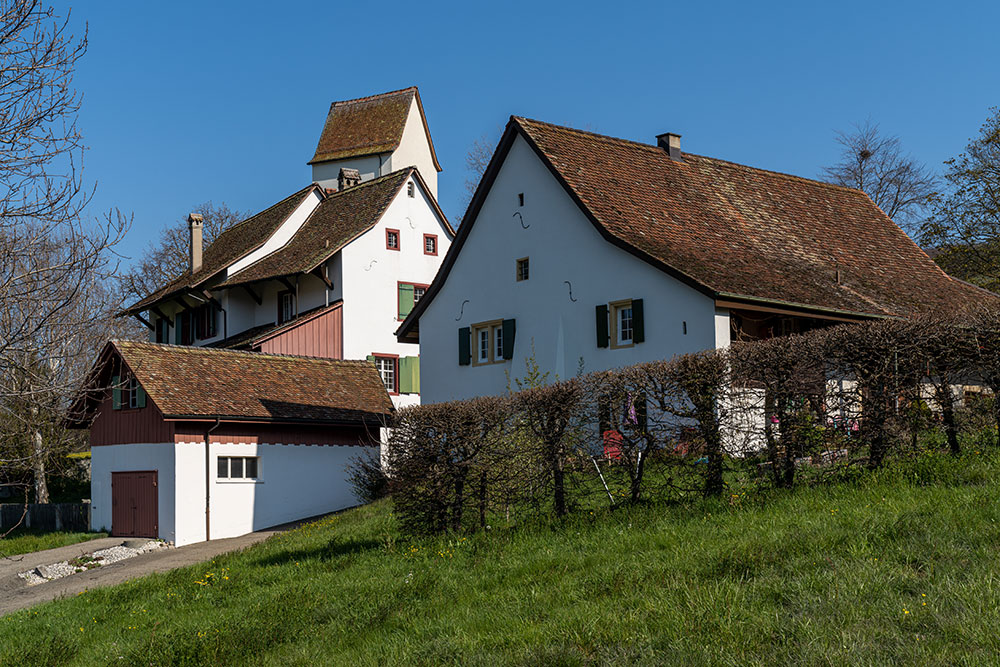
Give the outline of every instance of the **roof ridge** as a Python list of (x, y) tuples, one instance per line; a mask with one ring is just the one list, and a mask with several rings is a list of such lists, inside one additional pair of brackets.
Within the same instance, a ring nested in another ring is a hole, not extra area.
[(202, 353), (220, 355), (228, 354), (250, 356), (256, 359), (265, 358), (274, 358), (300, 360), (307, 362), (316, 362), (328, 364), (350, 364), (354, 365), (367, 364), (367, 360), (343, 359), (286, 354), (257, 352), (245, 350), (236, 350), (225, 348), (215, 348), (204, 346), (182, 345), (125, 339), (111, 339), (111, 343), (118, 347), (122, 344), (150, 348), (157, 348), (170, 351)]
[(417, 91), (417, 86), (410, 86), (405, 88), (372, 95), (347, 100), (335, 101), (331, 103), (331, 108), (344, 105), (372, 101), (412, 91)]
[[(831, 183), (794, 174), (758, 167), (720, 158), (684, 151), (681, 156), (690, 156), (700, 159), (712, 161), (774, 175), (841, 190), (864, 194), (862, 190), (848, 186)], [(516, 120), (525, 121), (578, 134), (618, 143), (621, 143), (658, 152), (662, 152), (658, 146), (642, 142), (551, 123), (521, 116), (511, 116)]]
[[(328, 193), (324, 193), (324, 199), (331, 198), (347, 193), (359, 191), (362, 188), (388, 181), (393, 177), (398, 177), (403, 173), (415, 169), (413, 166), (408, 166), (383, 175), (344, 189)], [(311, 213), (309, 217), (313, 217)]]

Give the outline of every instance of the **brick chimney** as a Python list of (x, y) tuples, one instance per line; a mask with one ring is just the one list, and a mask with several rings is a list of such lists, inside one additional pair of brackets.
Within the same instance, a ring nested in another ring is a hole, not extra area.
[(666, 151), (671, 159), (678, 162), (683, 162), (681, 150), (681, 135), (673, 133), (665, 133), (656, 136), (657, 145)]
[(203, 216), (200, 214), (190, 213), (187, 220), (189, 224), (190, 238), (190, 270), (192, 274), (198, 272), (202, 266), (203, 244)]
[(338, 190), (341, 190), (358, 185), (361, 181), (361, 177), (358, 169), (348, 168), (341, 168), (338, 177)]

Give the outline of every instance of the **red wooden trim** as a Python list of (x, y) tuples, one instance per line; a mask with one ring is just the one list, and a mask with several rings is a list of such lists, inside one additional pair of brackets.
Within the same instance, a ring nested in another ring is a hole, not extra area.
[[(435, 234), (428, 234), (423, 234), (424, 253), (425, 255), (438, 256), (438, 236)], [(434, 241), (434, 252), (427, 252), (427, 239), (431, 237)]]
[(399, 354), (383, 353), (377, 353), (373, 352), (372, 355), (375, 358), (389, 358), (393, 359), (395, 364), (394, 376), (394, 391), (387, 392), (392, 396), (399, 395)]
[[(394, 229), (386, 228), (386, 249), (394, 251), (400, 251), (401, 241), (401, 237), (399, 229)], [(389, 237), (390, 233), (395, 233), (396, 237), (396, 247), (391, 247), (389, 243)]]
[[(399, 318), (400, 307), (399, 294), (399, 286), (404, 284), (413, 286), (415, 288), (423, 288), (425, 291), (425, 296), (427, 290), (431, 286), (428, 284), (424, 284), (416, 283), (405, 281), (397, 281), (397, 288), (396, 292), (397, 296), (397, 308), (396, 312), (397, 316), (396, 320), (401, 322), (405, 320), (405, 318)], [(414, 308), (416, 305), (414, 303)]]

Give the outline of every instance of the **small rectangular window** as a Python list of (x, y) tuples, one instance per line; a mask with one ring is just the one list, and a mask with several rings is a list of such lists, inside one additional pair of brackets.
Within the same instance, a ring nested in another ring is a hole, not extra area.
[(133, 409), (139, 407), (139, 383), (135, 377), (130, 377), (128, 381), (127, 392), (128, 390), (128, 407)]
[(435, 256), (438, 254), (437, 245), (437, 236), (430, 234), (424, 234), (424, 254)]
[(386, 356), (373, 355), (376, 367), (387, 391), (391, 394), (398, 394), (398, 358), (394, 357)]
[(474, 365), (482, 365), (496, 363), (502, 363), (504, 359), (504, 333), (502, 320), (496, 320), (471, 326), (473, 350), (472, 360)]
[(256, 479), (258, 476), (258, 459), (255, 457), (249, 457), (245, 459), (245, 466), (244, 468), (245, 478), (250, 479)]
[(612, 347), (618, 348), (632, 346), (634, 342), (635, 327), (634, 329), (633, 304), (631, 299), (610, 303), (610, 316), (612, 329), (611, 334), (611, 339)]
[(160, 317), (156, 320), (156, 343), (169, 343), (169, 319)]
[(496, 361), (504, 359), (503, 350), (503, 329), (502, 325), (493, 326), (493, 334), (494, 342), (493, 349), (494, 353), (493, 360)]
[(488, 328), (483, 328), (478, 330), (478, 361), (481, 363), (489, 363), (490, 359), (490, 332)]
[(289, 321), (295, 318), (296, 314), (296, 305), (294, 292), (287, 290), (278, 293), (278, 323), (281, 324)]
[(217, 464), (217, 476), (220, 478), (229, 478), (229, 458), (219, 456)]
[(518, 196), (519, 206), (523, 207), (524, 205), (524, 193), (519, 193)]
[(243, 471), (244, 467), (244, 459), (241, 457), (230, 457), (230, 478), (236, 479), (240, 479), (244, 477)]
[(400, 239), (399, 230), (393, 229), (386, 229), (386, 246), (387, 250), (400, 251)]
[(529, 280), (529, 258), (526, 257), (516, 260), (516, 280), (520, 281)]
[(217, 460), (217, 479), (241, 479), (256, 480), (259, 476), (259, 457), (232, 457), (220, 456)]

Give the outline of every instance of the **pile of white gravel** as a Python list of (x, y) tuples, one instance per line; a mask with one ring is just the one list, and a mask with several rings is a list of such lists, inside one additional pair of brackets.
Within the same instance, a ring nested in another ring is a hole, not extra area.
[(120, 545), (84, 554), (68, 561), (63, 561), (48, 565), (42, 565), (25, 572), (21, 572), (18, 576), (26, 581), (27, 585), (36, 585), (124, 560), (152, 551), (169, 547), (167, 543), (157, 540), (150, 540), (143, 543), (134, 540)]

